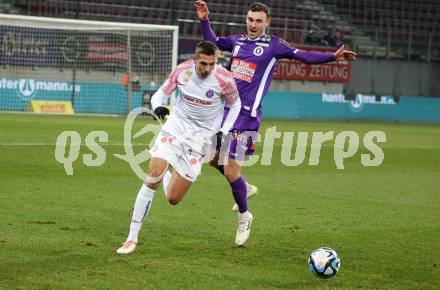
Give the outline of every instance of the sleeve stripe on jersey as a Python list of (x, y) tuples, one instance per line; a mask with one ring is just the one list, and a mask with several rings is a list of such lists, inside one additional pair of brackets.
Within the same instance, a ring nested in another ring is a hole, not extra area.
[(217, 79), (218, 80), (222, 90), (222, 98), (223, 96), (225, 102), (229, 104), (230, 104), (234, 103), (239, 96), (235, 81), (232, 77), (229, 71), (221, 67), (218, 67), (216, 71), (216, 75), (215, 75)]
[(263, 94), (264, 89), (270, 72), (276, 62), (276, 58), (272, 58), (272, 59), (268, 66), (267, 66), (265, 71), (261, 82), (257, 92), (255, 100), (253, 106), (251, 114), (252, 117), (256, 117), (257, 115), (257, 109), (260, 104)]
[(224, 82), (228, 82), (231, 77), (231, 73), (222, 67), (218, 66), (216, 72), (216, 77), (221, 79)]

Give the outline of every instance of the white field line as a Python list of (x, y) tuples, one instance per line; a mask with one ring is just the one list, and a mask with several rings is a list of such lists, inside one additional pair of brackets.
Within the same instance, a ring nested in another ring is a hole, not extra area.
[[(0, 146), (6, 146), (4, 147), (11, 146), (56, 146), (56, 143), (34, 142), (0, 142)], [(433, 149), (440, 150), (440, 147), (429, 146), (409, 145), (387, 145), (377, 144), (381, 148), (387, 148), (410, 149), (428, 149), (426, 150)], [(148, 143), (134, 143), (130, 144), (118, 143), (99, 143), (100, 146), (126, 146), (124, 145), (133, 146), (148, 146)], [(321, 147), (336, 147), (333, 145), (323, 144)], [(85, 146), (86, 144), (83, 143), (79, 144), (67, 144), (70, 145), (76, 145)], [(265, 144), (257, 143), (257, 147), (262, 146), (263, 148)], [(283, 147), (283, 145), (273, 145), (273, 147)], [(306, 148), (311, 147), (309, 143)], [(296, 148), (296, 146), (294, 145), (291, 147)]]
[[(58, 144), (54, 143), (34, 142), (0, 142), (0, 146), (55, 146)], [(123, 146), (126, 144), (122, 143), (115, 143), (111, 144), (101, 143), (98, 145), (103, 146)], [(128, 144), (126, 145), (139, 146), (145, 146), (148, 144), (142, 143), (131, 143), (133, 144)], [(87, 144), (82, 143), (80, 144), (70, 143), (66, 145), (77, 145), (84, 146)], [(63, 145), (65, 144), (61, 144), (59, 145)]]

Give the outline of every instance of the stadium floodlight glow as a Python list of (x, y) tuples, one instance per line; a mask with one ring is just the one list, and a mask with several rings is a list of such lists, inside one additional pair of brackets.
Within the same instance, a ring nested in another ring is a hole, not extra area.
[(75, 113), (110, 114), (128, 114), (132, 108), (143, 106), (143, 97), (158, 89), (158, 85), (162, 83), (173, 68), (177, 66), (178, 26), (139, 24), (36, 17), (0, 14), (0, 70), (2, 78), (0, 80), (0, 111), (30, 111), (33, 100), (51, 101), (42, 109), (50, 110), (61, 106), (52, 102), (72, 102)]

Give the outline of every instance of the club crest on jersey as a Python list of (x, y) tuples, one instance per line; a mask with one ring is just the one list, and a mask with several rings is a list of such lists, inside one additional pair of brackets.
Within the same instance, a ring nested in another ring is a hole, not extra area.
[(264, 48), (259, 46), (257, 46), (253, 51), (254, 55), (257, 56), (261, 56), (264, 52)]
[(211, 89), (206, 92), (206, 97), (211, 98), (214, 96), (214, 91)]

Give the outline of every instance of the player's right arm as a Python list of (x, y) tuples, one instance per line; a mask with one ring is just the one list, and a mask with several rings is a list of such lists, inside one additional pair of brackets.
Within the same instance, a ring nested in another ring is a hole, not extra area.
[(164, 107), (163, 104), (166, 103), (170, 95), (176, 90), (178, 83), (177, 76), (181, 70), (178, 65), (171, 73), (166, 80), (162, 85), (151, 98), (152, 109), (159, 119), (164, 119), (166, 115), (169, 115), (169, 111), (168, 108)]
[(154, 112), (159, 119), (164, 119), (166, 115), (169, 115), (169, 109), (163, 106), (164, 102), (165, 104), (169, 97), (170, 96), (165, 94), (163, 90), (161, 88), (152, 96), (151, 100), (152, 108)]
[(234, 39), (231, 37), (217, 37), (213, 31), (210, 25), (208, 15), (209, 17), (209, 11), (205, 1), (201, 0), (197, 0), (194, 4), (198, 17), (201, 23), (201, 27), (203, 39), (215, 43), (220, 50), (232, 52), (234, 45)]

